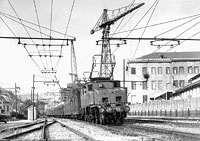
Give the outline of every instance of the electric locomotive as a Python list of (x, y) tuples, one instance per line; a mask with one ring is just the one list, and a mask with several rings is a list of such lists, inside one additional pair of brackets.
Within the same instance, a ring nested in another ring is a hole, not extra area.
[(81, 92), (81, 115), (84, 120), (102, 124), (114, 124), (119, 125), (123, 124), (125, 118), (130, 109), (127, 105), (127, 89), (123, 87), (120, 87), (120, 81), (116, 80), (111, 80), (108, 78), (104, 78), (100, 77), (102, 78), (93, 78), (82, 87)]

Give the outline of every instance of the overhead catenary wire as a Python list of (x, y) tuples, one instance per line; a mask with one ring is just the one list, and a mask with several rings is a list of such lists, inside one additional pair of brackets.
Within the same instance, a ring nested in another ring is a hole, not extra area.
[[(147, 28), (161, 25), (170, 23), (175, 22), (182, 20), (183, 20), (194, 17), (199, 16), (200, 14), (196, 14), (194, 15), (185, 17), (172, 20), (158, 23), (147, 26)], [(120, 32), (120, 31), (116, 33), (112, 34), (109, 35), (115, 35), (123, 33), (129, 32), (133, 30), (136, 31), (134, 30), (139, 30), (144, 28), (146, 27), (140, 27), (136, 28), (136, 27), (129, 30), (123, 31)]]
[[(148, 21), (146, 25), (146, 29), (145, 27), (144, 29), (141, 36), (142, 38), (144, 34), (151, 19), (154, 13), (159, 2), (159, 0), (158, 0), (152, 5), (156, 5), (155, 6), (152, 12)], [(139, 46), (140, 42), (140, 41), (139, 39), (135, 50), (132, 58), (134, 58)], [(150, 10), (152, 8), (151, 6)]]
[[(40, 24), (39, 15), (38, 16), (37, 8), (35, 0), (33, 0), (35, 11), (37, 19), (38, 25), (40, 26), (38, 26), (40, 33), (41, 38), (43, 38)], [(46, 68), (49, 69), (48, 64), (46, 57), (45, 56)], [(43, 50), (45, 51), (45, 47), (43, 46)], [(44, 44), (44, 42), (42, 39), (42, 43)], [(46, 56), (46, 53), (45, 54)]]
[(4, 20), (2, 17), (0, 17), (3, 22), (10, 31), (15, 37), (17, 37), (15, 33), (14, 32)]
[[(49, 30), (50, 34), (49, 32), (50, 39), (51, 39), (52, 37), (51, 33), (52, 34), (51, 32), (52, 26), (53, 12), (53, 0), (51, 0), (51, 4), (50, 13), (50, 32)], [(55, 69), (53, 67), (52, 59), (50, 56), (51, 69)], [(49, 51), (51, 56), (51, 52), (50, 49), (51, 51), (50, 47), (52, 46), (49, 46)], [(49, 41), (49, 45), (51, 42), (51, 40), (50, 40)]]
[[(21, 24), (25, 30), (29, 37), (31, 37), (30, 33), (28, 31), (19, 17), (16, 11), (12, 5), (10, 1), (11, 0), (8, 0), (9, 4), (16, 15)], [(45, 67), (44, 63), (41, 57), (40, 59), (42, 64), (45, 69)], [(34, 40), (32, 39), (31, 39), (34, 44), (35, 44)], [(38, 49), (36, 45), (37, 51)], [(38, 52), (40, 55), (39, 51)]]
[[(12, 19), (19, 19), (16, 17), (3, 12), (0, 12), (0, 14), (10, 19), (11, 20), (15, 21), (15, 22), (17, 21)], [(56, 33), (60, 35), (64, 35), (73, 39), (75, 39), (75, 37), (69, 35), (65, 35), (64, 33), (57, 31), (53, 29), (51, 29), (51, 32), (52, 32)], [(25, 20), (21, 18), (20, 17), (21, 21), (24, 21), (22, 22), (27, 23), (31, 25), (33, 25), (39, 27), (39, 25), (29, 21)], [(40, 25), (40, 28), (43, 29), (50, 31), (50, 29), (47, 27)], [(35, 32), (40, 32), (36, 30), (35, 29), (30, 27), (31, 26), (23, 25), (30, 28), (31, 29), (37, 31)], [(45, 34), (43, 33), (41, 34), (49, 37), (50, 37), (49, 34)], [(17, 23), (19, 23), (18, 21)]]
[[(73, 11), (75, 3), (75, 0), (73, 0), (72, 6), (70, 12), (70, 13), (66, 27), (64, 35), (64, 37), (65, 39), (68, 31), (68, 28), (70, 23)], [(59, 64), (61, 58), (59, 58), (56, 64), (56, 68), (58, 68), (58, 64)], [(62, 55), (63, 47), (62, 45), (61, 48), (60, 55)], [(64, 40), (63, 43), (61, 44), (64, 44)], [(65, 43), (68, 44), (68, 43), (69, 42)], [(71, 43), (72, 43), (72, 42), (71, 41)]]
[[(15, 38), (18, 38), (16, 34), (14, 32), (4, 20), (0, 17), (1, 19), (9, 30), (11, 31)], [(31, 59), (39, 70), (41, 70), (41, 68), (39, 66), (32, 57), (30, 57)], [(24, 45), (24, 47), (25, 49), (28, 54), (30, 55), (30, 54), (26, 48)]]

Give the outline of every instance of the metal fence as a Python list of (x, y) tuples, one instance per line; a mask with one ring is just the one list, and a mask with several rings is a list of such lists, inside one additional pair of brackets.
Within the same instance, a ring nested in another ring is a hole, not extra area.
[(138, 116), (154, 116), (173, 117), (200, 117), (200, 97), (196, 97), (198, 98), (193, 98), (177, 100), (172, 100), (174, 99), (168, 100), (159, 100), (151, 101), (148, 103), (138, 103), (130, 105), (130, 110), (129, 115)]

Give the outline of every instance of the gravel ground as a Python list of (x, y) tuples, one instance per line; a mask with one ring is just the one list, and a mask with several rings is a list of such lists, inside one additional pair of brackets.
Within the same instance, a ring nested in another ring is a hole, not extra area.
[(90, 125), (86, 123), (76, 122), (71, 120), (65, 119), (64, 118), (61, 122), (66, 125), (79, 131), (85, 133), (83, 134), (87, 134), (87, 135), (92, 137), (97, 140), (102, 141), (139, 141), (144, 140), (140, 137), (129, 136), (123, 135), (118, 135), (113, 133), (109, 131), (107, 131), (102, 128), (92, 125)]
[[(35, 125), (34, 125), (30, 127), (26, 128), (19, 129), (15, 130), (9, 130), (6, 132), (1, 133), (0, 135), (0, 139), (7, 136), (12, 134), (16, 134), (24, 131), (32, 129), (39, 126), (43, 125), (43, 123)], [(23, 125), (22, 122), (21, 125)], [(18, 124), (18, 126), (19, 126), (19, 125)], [(8, 127), (8, 129), (9, 129), (9, 128)]]
[(190, 133), (200, 134), (200, 128), (197, 128), (193, 127), (195, 128), (189, 127), (191, 128), (187, 127), (182, 127), (176, 126), (172, 124), (170, 125), (169, 123), (168, 125), (164, 124), (166, 125), (160, 124), (161, 125), (157, 124), (142, 124), (143, 126), (147, 126), (159, 128), (165, 128), (166, 129), (180, 131)]
[(31, 133), (24, 136), (20, 136), (22, 137), (17, 138), (17, 140), (40, 140), (41, 138), (41, 129), (40, 131), (36, 131)]
[(48, 127), (47, 126), (48, 138), (48, 139), (53, 140), (64, 140), (79, 141), (84, 141), (86, 140), (82, 138), (74, 133), (70, 131), (64, 127), (63, 127), (58, 123), (56, 123), (52, 125)]

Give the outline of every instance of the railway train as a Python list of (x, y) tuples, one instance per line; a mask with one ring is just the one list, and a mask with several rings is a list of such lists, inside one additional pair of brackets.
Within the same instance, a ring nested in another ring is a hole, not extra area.
[(83, 84), (76, 85), (70, 88), (68, 86), (68, 99), (62, 104), (56, 107), (46, 110), (46, 115), (49, 116), (67, 118), (75, 118), (104, 125), (107, 124), (114, 124), (119, 125), (123, 124), (125, 118), (130, 110), (130, 109), (127, 102), (127, 89), (123, 87), (120, 86), (120, 81), (116, 80), (111, 80), (107, 78), (93, 78), (92, 80)]

